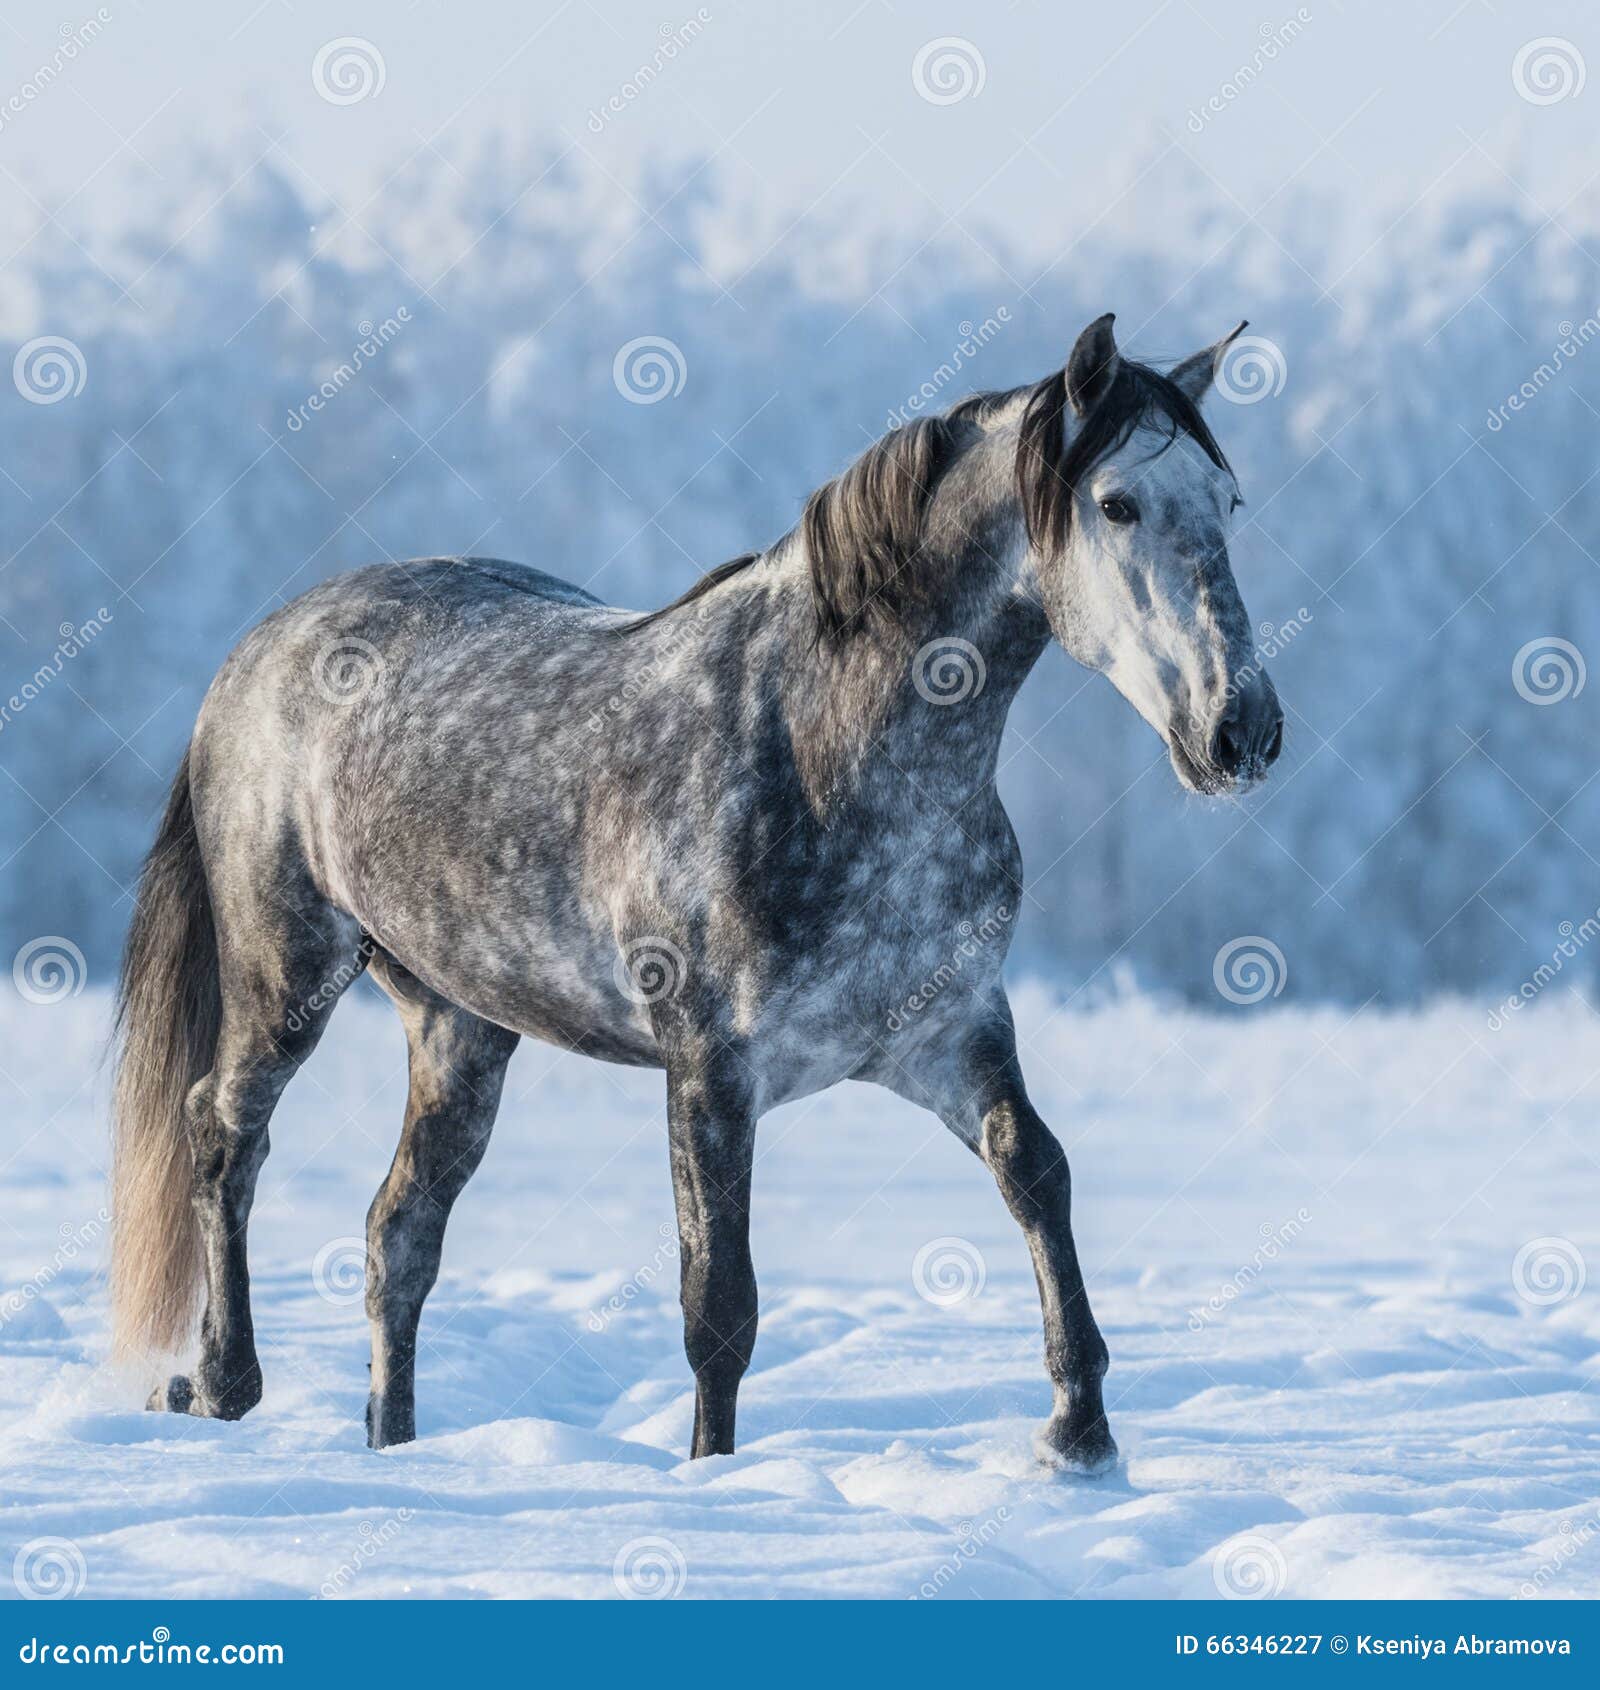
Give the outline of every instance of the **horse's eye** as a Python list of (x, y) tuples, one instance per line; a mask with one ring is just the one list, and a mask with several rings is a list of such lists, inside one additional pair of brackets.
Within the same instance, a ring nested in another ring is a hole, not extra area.
[(1126, 525), (1138, 521), (1138, 512), (1131, 500), (1118, 496), (1114, 496), (1099, 500), (1099, 508), (1108, 521), (1116, 525)]

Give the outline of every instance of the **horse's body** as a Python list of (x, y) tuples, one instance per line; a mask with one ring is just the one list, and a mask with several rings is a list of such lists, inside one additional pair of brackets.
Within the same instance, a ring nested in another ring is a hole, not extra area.
[[(376, 1446), (412, 1437), (416, 1322), (436, 1275), (448, 1209), (484, 1152), (510, 1052), (525, 1034), (618, 1062), (664, 1067), (682, 1253), (686, 1343), (698, 1386), (694, 1454), (732, 1449), (736, 1390), (755, 1341), (756, 1295), (746, 1236), (755, 1124), (764, 1110), (851, 1077), (880, 1083), (935, 1110), (992, 1168), (1035, 1257), (1056, 1406), (1043, 1447), (1052, 1458), (1095, 1469), (1115, 1458), (1099, 1392), (1106, 1360), (1071, 1242), (1067, 1164), (1024, 1091), (1000, 970), (1021, 896), (1021, 855), (993, 783), (1008, 705), (1054, 630), (1072, 650), (1093, 632), (1093, 592), (1063, 596), (1028, 560), (1061, 552), (1059, 488), (1027, 489), (1028, 453), (1062, 457), (1074, 412), (1087, 433), (1114, 381), (1139, 380), (1096, 344), (1096, 369), (1065, 374), (1055, 442), (1037, 441), (1038, 392), (988, 400), (884, 443), (813, 500), (801, 529), (767, 553), (726, 567), (667, 610), (639, 618), (537, 570), (483, 560), (432, 560), (360, 571), (326, 583), (267, 618), (231, 655), (209, 692), (143, 884), (124, 977), (124, 1055), (119, 1077), (117, 1299), (124, 1341), (161, 1347), (182, 1337), (198, 1265), (208, 1286), (199, 1366), (158, 1391), (154, 1405), (232, 1418), (259, 1399), (243, 1237), (272, 1107), (350, 981), (368, 967), (406, 1020), (412, 1089), (400, 1151), (369, 1216), (368, 1306), (375, 1344), (368, 1433)], [(1202, 714), (1245, 670), (1248, 634), (1215, 517), (1151, 481), (1145, 523), (1184, 553), (1183, 614), (1141, 586), (1152, 680), (1117, 626), (1099, 630), (1102, 666), (1147, 714), (1187, 674), (1185, 704), (1162, 727), (1184, 779), (1212, 791), (1259, 772), (1276, 752), (1269, 687)], [(1164, 446), (1187, 454), (1165, 472), (1220, 499), (1221, 452), (1166, 385), (1150, 390), (1176, 416)], [(1150, 424), (1124, 392), (1131, 420), (1093, 461), (1107, 464)]]

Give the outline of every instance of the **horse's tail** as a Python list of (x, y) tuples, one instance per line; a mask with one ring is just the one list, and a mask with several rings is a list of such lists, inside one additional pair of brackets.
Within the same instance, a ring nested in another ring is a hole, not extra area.
[(113, 1111), (111, 1293), (114, 1354), (125, 1355), (176, 1350), (192, 1329), (202, 1258), (198, 1225), (191, 1206), (193, 1163), (185, 1122), (185, 1102), (191, 1087), (211, 1069), (220, 1023), (217, 949), (211, 902), (195, 830), (187, 751), (174, 781), (159, 832), (144, 865), (122, 963), (116, 1010), (117, 1053)]

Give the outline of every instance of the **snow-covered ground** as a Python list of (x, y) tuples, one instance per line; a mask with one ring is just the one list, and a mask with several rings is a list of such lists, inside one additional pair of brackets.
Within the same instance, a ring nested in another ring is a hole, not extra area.
[(1022, 1243), (984, 1170), (929, 1117), (862, 1087), (782, 1110), (763, 1123), (754, 1232), (763, 1326), (740, 1406), (740, 1454), (687, 1464), (691, 1386), (680, 1346), (659, 1079), (524, 1046), (486, 1164), (457, 1209), (443, 1277), (424, 1318), (417, 1444), (374, 1456), (363, 1443), (366, 1343), (355, 1240), (392, 1148), (404, 1095), (403, 1040), (385, 1005), (353, 997), (279, 1110), (251, 1235), (266, 1400), (236, 1426), (142, 1414), (142, 1382), (104, 1369), (105, 1297), (94, 1276), (102, 1241), (104, 997), (0, 1005), (0, 1283), (14, 1293), (0, 1331), (0, 1562), (22, 1585), (61, 1582), (87, 1596), (354, 1595), (1213, 1596), (1279, 1590), (1290, 1596), (1600, 1596), (1600, 1026), (1576, 1000), (1539, 1005), (1491, 1032), (1485, 1006), (1457, 1004), (1406, 1015), (1265, 1007), (1223, 1019), (1130, 998), (1071, 1013), (1033, 989), (1017, 999), (1034, 1097), (1072, 1153), (1080, 1246), (1113, 1359), (1107, 1393), (1124, 1463), (1099, 1481), (1046, 1477), (1029, 1459), (1029, 1434), (1047, 1410), (1035, 1294)]

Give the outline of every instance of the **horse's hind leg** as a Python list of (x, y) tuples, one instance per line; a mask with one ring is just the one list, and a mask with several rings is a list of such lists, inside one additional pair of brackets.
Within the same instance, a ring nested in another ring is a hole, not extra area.
[(259, 1171), (269, 1149), (268, 1120), (288, 1080), (315, 1047), (335, 1001), (365, 965), (365, 949), (357, 924), (325, 904), (291, 872), (276, 886), (273, 897), (246, 911), (241, 902), (221, 907), (230, 919), (218, 923), (222, 1018), (212, 1069), (188, 1093), (185, 1122), (193, 1156), (192, 1201), (199, 1224), (206, 1290), (199, 1359), (191, 1375), (173, 1377), (152, 1395), (148, 1407), (235, 1420), (260, 1401), (262, 1380), (254, 1338), (247, 1258), (247, 1228)]
[(366, 1305), (372, 1328), (373, 1351), (367, 1419), (368, 1441), (373, 1449), (410, 1441), (415, 1435), (414, 1389), (417, 1334), (422, 1307), (436, 1280), (449, 1211), (487, 1149), (507, 1066), (518, 1036), (452, 1005), (381, 953), (373, 960), (372, 973), (400, 1009), (408, 1038), (410, 1087), (403, 1133), (390, 1171), (369, 1209)]

